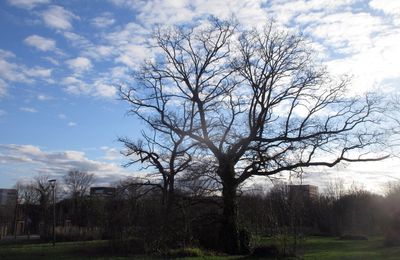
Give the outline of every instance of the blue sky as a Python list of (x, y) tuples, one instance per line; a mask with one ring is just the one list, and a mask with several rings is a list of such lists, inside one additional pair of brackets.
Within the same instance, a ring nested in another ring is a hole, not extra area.
[[(260, 26), (272, 17), (279, 25), (304, 32), (310, 39), (318, 57), (333, 75), (347, 74), (352, 76), (352, 92), (359, 93), (374, 89), (389, 95), (398, 94), (400, 85), (400, 0), (340, 0), (332, 1), (310, 0), (283, 0), (267, 1), (251, 0), (215, 1), (164, 0), (57, 1), (45, 0), (3, 0), (0, 4), (0, 187), (10, 187), (18, 180), (27, 180), (40, 173), (59, 177), (68, 169), (77, 168), (95, 173), (100, 183), (114, 182), (125, 176), (134, 174), (136, 169), (125, 169), (119, 166), (126, 160), (119, 155), (121, 145), (115, 140), (121, 136), (138, 137), (143, 125), (131, 117), (126, 116), (127, 105), (117, 100), (117, 86), (132, 84), (131, 73), (144, 59), (151, 57), (152, 51), (146, 47), (151, 30), (156, 24), (169, 25), (192, 22), (211, 14), (224, 19), (233, 15), (245, 26)], [(314, 169), (308, 180), (321, 183), (336, 177), (342, 177), (350, 181), (355, 180), (368, 188), (378, 190), (381, 185), (398, 177), (396, 169), (400, 164), (397, 159), (385, 162), (328, 169)]]

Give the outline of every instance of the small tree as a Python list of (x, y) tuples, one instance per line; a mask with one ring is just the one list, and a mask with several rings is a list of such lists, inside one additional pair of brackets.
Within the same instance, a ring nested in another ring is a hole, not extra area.
[(237, 254), (241, 251), (237, 213), (237, 190), (240, 185), (254, 176), (268, 176), (312, 166), (323, 166), (332, 167), (343, 161), (347, 162), (380, 160), (385, 157), (371, 155), (366, 152), (368, 147), (378, 144), (382, 135), (375, 127), (379, 122), (376, 116), (383, 111), (378, 106), (378, 100), (371, 95), (361, 97), (347, 95), (348, 80), (332, 80), (324, 69), (313, 63), (311, 47), (302, 36), (276, 29), (273, 23), (268, 24), (262, 29), (246, 29), (233, 22), (210, 19), (207, 23), (193, 26), (156, 30), (154, 37), (157, 54), (155, 60), (146, 62), (135, 74), (136, 85), (130, 88), (121, 88), (120, 97), (131, 105), (130, 112), (140, 118), (156, 131), (176, 134), (196, 144), (201, 152), (211, 159), (216, 166), (216, 173), (222, 184), (223, 211), (222, 215), (221, 246), (224, 251)]

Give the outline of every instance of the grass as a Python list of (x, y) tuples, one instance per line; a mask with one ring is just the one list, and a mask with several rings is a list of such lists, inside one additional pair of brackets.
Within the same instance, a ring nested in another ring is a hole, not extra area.
[(365, 260), (380, 259), (391, 260), (400, 259), (400, 247), (385, 247), (382, 238), (373, 237), (366, 241), (361, 241), (341, 240), (334, 238), (314, 237), (307, 239), (304, 245), (304, 259), (325, 259), (329, 260), (344, 259), (360, 259)]
[[(90, 241), (86, 242), (67, 242), (59, 243), (54, 247), (50, 244), (34, 244), (0, 245), (0, 259), (9, 260), (42, 259), (47, 260), (54, 259), (58, 260), (71, 259), (75, 260), (86, 259), (92, 259), (101, 260), (105, 259), (116, 260), (125, 260), (132, 259), (143, 260), (164, 259), (150, 256), (117, 256), (106, 253), (108, 241)], [(329, 260), (344, 259), (360, 259), (364, 260), (375, 259), (380, 259), (391, 260), (400, 259), (400, 247), (384, 247), (382, 238), (371, 238), (367, 241), (358, 241), (340, 240), (330, 237), (310, 237), (305, 240), (304, 245), (304, 254), (302, 259), (325, 259)], [(196, 251), (197, 257), (186, 257), (178, 259), (194, 260), (207, 259), (213, 260), (238, 259), (254, 259), (250, 257), (230, 256), (214, 256), (209, 254)], [(269, 244), (275, 242), (270, 239), (264, 239), (260, 242), (264, 244)], [(199, 249), (190, 249), (194, 251)]]

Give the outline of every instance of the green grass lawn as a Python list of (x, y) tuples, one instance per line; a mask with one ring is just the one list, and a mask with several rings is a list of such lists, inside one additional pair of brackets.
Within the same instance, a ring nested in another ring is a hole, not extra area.
[(385, 247), (381, 238), (371, 238), (367, 241), (359, 241), (339, 240), (335, 238), (323, 238), (313, 237), (306, 240), (304, 244), (304, 259), (325, 259), (329, 260), (338, 259), (356, 259), (369, 260), (382, 259), (389, 260), (400, 259), (400, 247)]
[[(38, 244), (0, 245), (0, 259), (8, 260), (43, 259), (48, 260), (53, 259), (57, 260), (68, 259), (78, 260), (81, 259), (97, 259), (95, 260), (106, 259), (116, 260), (139, 259), (148, 260), (161, 258), (146, 256), (114, 256), (106, 252), (108, 241), (90, 241), (88, 242), (69, 242), (59, 243), (54, 247), (50, 244)], [(389, 260), (400, 259), (400, 247), (384, 247), (382, 238), (371, 238), (367, 241), (356, 241), (340, 240), (330, 237), (309, 237), (304, 242), (304, 254), (302, 259), (326, 259), (330, 260), (337, 259), (360, 259), (365, 260), (374, 259), (380, 259)], [(229, 256), (206, 256), (202, 257), (180, 258), (193, 260), (204, 259), (213, 259), (217, 260), (230, 259), (254, 259), (249, 257)], [(266, 239), (262, 243), (271, 243), (271, 239)]]

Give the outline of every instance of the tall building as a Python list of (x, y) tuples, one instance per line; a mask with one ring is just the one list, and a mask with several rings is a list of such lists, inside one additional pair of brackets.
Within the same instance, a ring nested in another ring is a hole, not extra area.
[(292, 201), (296, 200), (309, 201), (314, 200), (318, 198), (318, 187), (313, 185), (289, 185), (289, 199)]
[(95, 197), (109, 197), (115, 195), (116, 189), (117, 188), (109, 187), (91, 187), (90, 190), (90, 196)]
[(15, 189), (0, 189), (0, 206), (11, 206), (16, 204), (17, 200), (17, 190)]
[(17, 190), (15, 189), (0, 189), (0, 240), (7, 235), (11, 234), (11, 233), (14, 229), (14, 225), (16, 209), (17, 201)]

